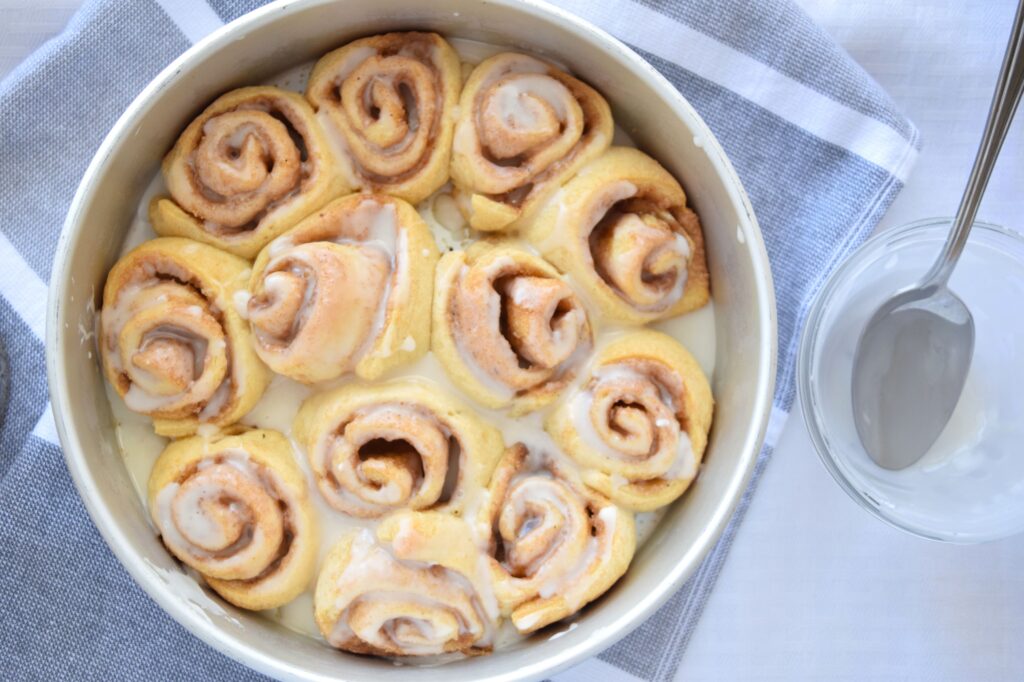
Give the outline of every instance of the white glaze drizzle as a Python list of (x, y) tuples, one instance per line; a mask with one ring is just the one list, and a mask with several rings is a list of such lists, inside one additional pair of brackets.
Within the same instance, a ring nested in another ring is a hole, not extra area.
[[(154, 433), (149, 418), (129, 410), (108, 384), (106, 388), (114, 419), (119, 447), (139, 498), (145, 503), (146, 488), (153, 462), (169, 440)], [(310, 387), (276, 375), (263, 398), (241, 422), (254, 427), (276, 429), (290, 437), (292, 422), (302, 401), (321, 387)], [(715, 365), (715, 320), (713, 303), (687, 315), (649, 325), (682, 341), (710, 377)], [(354, 528), (374, 528), (378, 521), (359, 519), (335, 512), (316, 491), (316, 481), (303, 448), (291, 438), (294, 459), (304, 474), (319, 523), (319, 566), (328, 550)], [(416, 206), (442, 251), (463, 248), (481, 235), (469, 229), (456, 206), (452, 220), (446, 206), (453, 194), (449, 184), (433, 195), (444, 199), (432, 207), (430, 198)], [(478, 414), (502, 431), (506, 443), (522, 442), (530, 444), (531, 451), (555, 446), (542, 427), (548, 408), (515, 419), (500, 411), (477, 408)], [(283, 607), (263, 612), (267, 617), (307, 637), (323, 640), (313, 619), (311, 589)], [(155, 237), (147, 216), (151, 198), (168, 195), (161, 173), (156, 172), (142, 196), (121, 250), (122, 256), (141, 243)], [(431, 352), (417, 362), (398, 369), (387, 378), (420, 380), (449, 395), (460, 394)], [(474, 64), (508, 48), (456, 38), (448, 39), (467, 63)], [(304, 91), (311, 62), (286, 71), (266, 83), (297, 92)], [(656, 528), (667, 507), (635, 515), (638, 551)], [(495, 649), (514, 648), (525, 638), (506, 620), (495, 634)], [(464, 517), (468, 520), (480, 516), (473, 512), (488, 502), (485, 490), (468, 505)], [(622, 329), (607, 325), (594, 342), (597, 350)], [(448, 656), (398, 661), (420, 665), (436, 665), (452, 658)], [(636, 146), (628, 133), (616, 125), (615, 145)], [(272, 257), (293, 246), (286, 238), (279, 238), (270, 246)], [(596, 332), (603, 321), (595, 317), (593, 303), (584, 300)], [(326, 125), (331, 150), (336, 150), (337, 138)], [(348, 175), (354, 187), (359, 183), (349, 163)], [(565, 65), (544, 57), (561, 70), (570, 71)], [(586, 372), (579, 372), (575, 385), (583, 379)], [(327, 382), (325, 389), (344, 382)], [(569, 623), (565, 628), (573, 629), (576, 623)], [(345, 153), (340, 160), (348, 164)], [(182, 574), (183, 580), (194, 580)]]
[[(658, 418), (655, 422), (655, 428), (664, 430), (676, 443), (675, 450), (652, 454), (649, 460), (657, 458), (658, 462), (651, 462), (651, 466), (660, 470), (660, 477), (666, 480), (689, 479), (696, 474), (697, 466), (690, 439), (677, 419)], [(615, 462), (626, 462), (632, 459), (611, 446), (600, 437), (592, 421), (590, 412), (593, 396), (592, 389), (577, 391), (570, 399), (572, 423), (581, 439), (590, 449)], [(657, 387), (661, 402), (675, 414), (679, 411), (671, 394), (655, 379), (622, 364), (612, 364), (601, 368), (592, 375), (594, 384), (619, 380), (651, 382)], [(620, 476), (622, 486), (629, 482)]]

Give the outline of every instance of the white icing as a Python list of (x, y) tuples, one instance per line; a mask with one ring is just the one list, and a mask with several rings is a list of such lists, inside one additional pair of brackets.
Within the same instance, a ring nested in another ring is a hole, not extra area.
[[(400, 227), (395, 205), (367, 199), (360, 202), (344, 220), (344, 231), (331, 240), (333, 243), (349, 245), (361, 249), (375, 249), (386, 257), (390, 273), (375, 311), (371, 326), (362, 345), (353, 355), (353, 361), (357, 361), (368, 353), (386, 331), (387, 311), (399, 304), (397, 297), (404, 296), (410, 286), (406, 267), (407, 235)], [(293, 261), (306, 264), (310, 269), (315, 269), (306, 249), (311, 242), (296, 244), (290, 236), (275, 239), (267, 248), (270, 258), (259, 286), (273, 299), (285, 295), (289, 289), (288, 264)], [(316, 286), (306, 285), (303, 289), (303, 297), (295, 327), (299, 333), (312, 311), (313, 298), (316, 294)], [(336, 356), (333, 360), (334, 364), (342, 364), (349, 351), (340, 344), (332, 350)], [(383, 343), (380, 353), (384, 356), (390, 355), (396, 349)], [(240, 304), (236, 294), (235, 305)], [(333, 349), (324, 349), (325, 354)]]
[(537, 611), (536, 612), (530, 613), (524, 616), (519, 617), (517, 621), (518, 626), (523, 630), (526, 631), (535, 626), (545, 614), (543, 611)]
[[(143, 499), (152, 463), (167, 441), (153, 434), (148, 419), (126, 410), (113, 394), (110, 399), (115, 412), (118, 436), (136, 487)], [(243, 420), (245, 424), (278, 430), (289, 436), (294, 417), (302, 401), (318, 389), (276, 375), (263, 398)], [(502, 431), (506, 443), (525, 442), (532, 452), (557, 452), (557, 446), (543, 428), (547, 408), (515, 419), (503, 411), (475, 408), (483, 420)], [(321, 495), (314, 493), (310, 495), (318, 520), (320, 556), (317, 565), (322, 565), (323, 557), (342, 537), (354, 528), (373, 529), (378, 521), (347, 516), (331, 508)], [(311, 590), (284, 607), (263, 613), (292, 630), (317, 639), (323, 639), (313, 618)], [(393, 378), (412, 379), (427, 383), (439, 392), (457, 396), (457, 389), (431, 352), (417, 362), (402, 368)], [(638, 547), (650, 536), (665, 510), (636, 515)], [(295, 460), (303, 471), (310, 491), (316, 491), (316, 481), (303, 448), (293, 440), (292, 445)], [(524, 637), (508, 621), (496, 632), (495, 647), (513, 646)], [(489, 497), (486, 493), (468, 498), (464, 518), (468, 521), (481, 518), (480, 510), (488, 503)], [(472, 525), (477, 541), (485, 544), (490, 525), (484, 521), (480, 526)], [(709, 316), (703, 329), (710, 330), (714, 319)], [(571, 466), (571, 462), (562, 456), (563, 466)], [(688, 338), (699, 331), (688, 330)]]
[(442, 252), (463, 249), (471, 243), (473, 236), (453, 195), (453, 190), (449, 182), (417, 206), (420, 215), (430, 228), (436, 244)]
[(697, 465), (690, 438), (687, 432), (680, 430), (677, 443), (677, 451), (670, 467), (665, 473), (663, 477), (668, 480), (688, 480), (693, 478), (697, 472)]
[[(394, 481), (377, 488), (369, 484), (358, 470), (354, 470), (355, 463), (349, 460), (336, 460), (335, 456), (339, 451), (351, 453), (364, 443), (354, 444), (347, 441), (342, 424), (334, 424), (330, 429), (325, 429), (311, 456), (319, 490), (323, 497), (340, 509), (356, 507), (369, 514), (378, 514), (385, 508), (408, 503), (402, 496), (402, 489)], [(441, 416), (400, 404), (388, 403), (361, 409), (345, 417), (344, 424), (360, 421), (377, 421), (382, 416), (395, 415), (407, 423), (426, 419), (440, 432), (446, 443), (453, 435)], [(376, 438), (392, 441), (407, 441), (422, 455), (426, 455), (425, 446), (416, 433), (380, 427), (375, 432)], [(415, 477), (411, 482), (410, 498), (416, 496), (425, 479)], [(332, 473), (337, 485), (327, 478), (328, 473)], [(446, 463), (449, 455), (445, 451), (444, 456)]]
[[(108, 384), (107, 389), (120, 451), (139, 497), (145, 505), (147, 484), (153, 464), (169, 440), (154, 434), (150, 418), (131, 412)], [(274, 376), (267, 392), (241, 422), (250, 426), (275, 429), (291, 437), (293, 419), (302, 401), (316, 391), (349, 381), (345, 379), (312, 388), (281, 376)], [(473, 233), (466, 225), (456, 201), (468, 199), (464, 194), (454, 198), (452, 187), (447, 184), (417, 207), (442, 251), (464, 248), (479, 233)], [(373, 529), (379, 521), (347, 516), (332, 509), (316, 491), (316, 480), (303, 447), (291, 438), (294, 460), (303, 472), (315, 512), (319, 537), (319, 566), (327, 552), (353, 528)], [(651, 325), (681, 340), (710, 377), (715, 365), (715, 320), (713, 304), (686, 315)], [(557, 446), (543, 428), (543, 422), (553, 406), (514, 419), (504, 411), (474, 407), (482, 419), (500, 430), (506, 443), (523, 442), (534, 452), (557, 453)], [(158, 169), (144, 192), (121, 249), (122, 256), (141, 243), (155, 237), (147, 215), (152, 198), (169, 194)], [(316, 639), (323, 639), (313, 619), (312, 589), (283, 607), (262, 613), (294, 631)], [(460, 393), (431, 352), (416, 362), (396, 369), (388, 378), (420, 380), (441, 394), (456, 395)], [(203, 606), (204, 615), (219, 611), (218, 601), (207, 596), (189, 574), (164, 572), (174, 591)], [(449, 40), (465, 61), (474, 64), (507, 48), (455, 38)], [(303, 91), (311, 65), (307, 63), (290, 69), (267, 83), (295, 91)], [(638, 547), (646, 541), (667, 509), (635, 515)], [(601, 330), (594, 343), (597, 350), (622, 329), (595, 316), (592, 302), (585, 301), (595, 331)], [(516, 646), (524, 638), (508, 620), (495, 632), (494, 645), (498, 650)], [(466, 521), (481, 518), (480, 510), (488, 503), (489, 494), (485, 491), (466, 499)], [(317, 116), (326, 131), (331, 151), (336, 154), (345, 144), (322, 110)], [(278, 237), (268, 248), (271, 258), (294, 246), (287, 237)], [(344, 152), (339, 157), (353, 188), (361, 184)], [(628, 133), (616, 126), (615, 145), (636, 146)], [(489, 524), (473, 525), (478, 542), (485, 542)], [(106, 309), (101, 313), (104, 329), (118, 311)], [(569, 396), (587, 375), (581, 371), (566, 392)], [(213, 425), (200, 425), (205, 435), (213, 435)], [(441, 661), (441, 657), (414, 663), (430, 665)], [(533, 59), (537, 73), (545, 71), (543, 64)], [(573, 466), (567, 458), (559, 456), (566, 466)], [(118, 362), (116, 354), (108, 355), (112, 363)], [(624, 198), (635, 195), (635, 187)]]
[[(491, 375), (464, 346), (462, 333), (454, 333), (455, 344), (464, 365), (469, 371), (472, 377), (489, 392), (493, 394), (499, 399), (504, 401), (511, 400), (515, 393), (513, 389)], [(486, 328), (498, 329), (500, 316), (500, 297), (496, 291), (491, 291), (487, 301), (486, 319), (484, 323)], [(496, 272), (514, 262), (508, 257), (494, 259), (488, 268), (487, 272)], [(463, 266), (462, 270), (455, 276), (460, 280), (468, 270), (468, 266)], [(455, 286), (460, 286), (456, 281)]]
[(638, 549), (646, 543), (657, 527), (660, 521), (668, 510), (670, 506), (666, 506), (649, 512), (634, 513), (634, 521), (636, 529), (636, 542)]
[[(408, 655), (417, 656), (442, 654), (445, 643), (463, 635), (469, 635), (477, 645), (488, 646), (493, 640), (493, 618), (489, 616), (487, 607), (481, 603), (482, 611), (477, 613), (480, 623), (471, 623), (459, 617), (457, 629), (447, 628), (436, 622), (415, 621), (418, 639), (400, 638), (402, 647)], [(410, 568), (428, 568), (425, 564), (396, 558), (388, 549), (376, 543), (371, 533), (364, 529), (353, 540), (350, 551), (350, 558), (338, 579), (339, 584), (357, 585), (364, 581), (372, 582), (394, 571), (397, 564)], [(394, 623), (373, 623), (364, 630), (353, 631), (347, 620), (347, 610), (353, 599), (362, 596), (344, 590), (333, 606), (341, 612), (328, 639), (331, 643), (340, 643), (354, 635), (366, 642), (379, 645), (381, 638), (380, 626), (384, 626), (387, 635), (394, 638), (396, 631), (388, 628)], [(466, 576), (447, 568), (444, 574), (447, 587), (464, 595), (470, 602), (477, 603), (483, 599), (473, 583)], [(373, 594), (368, 596), (396, 597), (404, 602), (417, 604), (429, 609), (449, 610), (442, 598), (416, 592), (410, 588), (392, 595)], [(401, 534), (416, 531), (401, 526), (392, 544), (401, 545)], [(411, 619), (404, 619), (407, 624)]]
[[(191, 555), (206, 558), (216, 558), (219, 566), (225, 569), (248, 565), (252, 560), (253, 554), (259, 552), (266, 540), (262, 526), (256, 522), (250, 526), (251, 534), (231, 547), (230, 553), (224, 551), (213, 553), (205, 551), (202, 546), (223, 546), (225, 539), (219, 526), (207, 516), (203, 506), (204, 501), (217, 499), (225, 491), (214, 484), (195, 484), (183, 487), (176, 482), (171, 482), (158, 492), (154, 500), (156, 523), (166, 544), (177, 551), (184, 551)], [(233, 467), (265, 488), (269, 494), (275, 494), (249, 460), (246, 453), (238, 451), (217, 453), (220, 464)], [(199, 471), (218, 464), (212, 458), (199, 462)], [(268, 470), (262, 476), (273, 476)], [(237, 512), (241, 515), (240, 505)]]
[[(394, 352), (394, 340), (389, 328), (385, 327), (388, 310), (394, 309), (403, 304), (409, 294), (412, 285), (408, 271), (407, 234), (405, 230), (398, 231), (396, 226), (397, 236), (390, 244), (391, 264), (392, 272), (385, 285), (367, 340), (366, 346), (359, 352), (362, 357), (382, 336), (385, 340), (381, 349), (382, 354)], [(392, 217), (394, 216), (394, 207), (388, 204)]]
[(541, 597), (548, 598), (556, 595), (562, 596), (571, 610), (576, 611), (585, 604), (587, 583), (580, 579), (592, 565), (608, 561), (614, 545), (612, 541), (620, 511), (617, 507), (609, 505), (601, 509), (597, 515), (605, 527), (600, 535), (590, 538), (584, 551), (575, 565), (569, 570), (560, 574), (543, 585), (538, 592)]
[(211, 439), (219, 433), (219, 428), (216, 424), (204, 423), (198, 426), (196, 430), (196, 435), (207, 440)]
[(286, 253), (296, 245), (290, 236), (286, 235), (277, 238), (272, 241), (265, 247), (267, 255), (272, 261), (278, 257)]
[(530, 308), (539, 308), (545, 303), (545, 299), (538, 292), (536, 288), (531, 286), (521, 278), (516, 278), (510, 283), (506, 293), (509, 294), (513, 302), (518, 306)]
[(533, 128), (538, 124), (536, 104), (531, 104), (527, 100), (535, 97), (544, 100), (556, 113), (560, 120), (564, 121), (568, 114), (568, 104), (574, 97), (560, 81), (543, 74), (521, 75), (496, 87), (493, 94), (501, 116), (508, 122), (509, 127), (516, 129)]
[(234, 307), (237, 314), (244, 320), (248, 320), (248, 305), (251, 294), (247, 289), (240, 289), (235, 291), (232, 297)]
[[(589, 259), (589, 266), (593, 266), (589, 243), (590, 234), (607, 212), (614, 204), (637, 195), (638, 189), (632, 182), (624, 180), (608, 184), (591, 207), (583, 223), (584, 228), (580, 236), (584, 246), (581, 251)], [(554, 224), (547, 234), (537, 241), (537, 248), (542, 252), (550, 251), (570, 228), (569, 224), (577, 219), (577, 207), (571, 207), (567, 204), (564, 191), (560, 189), (550, 199), (558, 209)]]
[[(581, 520), (566, 503), (561, 496), (567, 488), (566, 483), (553, 479), (548, 471), (540, 471), (516, 476), (508, 488), (516, 518), (527, 518), (527, 522), (519, 527), (515, 541), (519, 542), (544, 523), (540, 517), (530, 517), (528, 506), (538, 503), (546, 503), (552, 507), (558, 509), (562, 520), (576, 519), (577, 523)], [(588, 533), (590, 528), (577, 525), (573, 527), (563, 528), (557, 538), (547, 544), (545, 550), (524, 567), (526, 575), (538, 577), (559, 569), (551, 562), (552, 556), (559, 553), (568, 535), (574, 533)], [(548, 588), (546, 584), (540, 588), (542, 592)], [(504, 565), (505, 570), (509, 570), (510, 566)], [(504, 502), (507, 508), (508, 500)]]
[(491, 72), (481, 85), (481, 90), (484, 90), (503, 77), (511, 73), (522, 74), (545, 74), (548, 70), (548, 65), (539, 59), (523, 54), (516, 54), (509, 59), (505, 64), (505, 68)]
[[(236, 150), (241, 149), (247, 137), (256, 135), (255, 128), (252, 124), (244, 124), (240, 126), (227, 138), (226, 143), (232, 148)], [(232, 164), (224, 158), (218, 163), (230, 173)], [(209, 119), (204, 126), (204, 134), (209, 134), (209, 129), (214, 119)]]
[(620, 489), (630, 484), (630, 480), (621, 475), (614, 472), (610, 477), (611, 484), (614, 489)]
[(432, 213), (437, 223), (452, 232), (466, 227), (465, 221), (454, 199), (448, 192), (436, 194), (431, 204)]
[(452, 150), (453, 156), (468, 156), (473, 154), (478, 146), (478, 140), (475, 129), (470, 125), (456, 125), (453, 137), (453, 146)]
[(364, 189), (364, 180), (356, 169), (344, 136), (334, 123), (329, 110), (325, 107), (316, 111), (316, 117), (321, 128), (324, 132), (328, 148), (331, 154), (337, 162), (336, 167), (346, 181), (347, 185), (356, 190)]
[[(209, 421), (216, 418), (228, 403), (232, 395), (232, 378), (226, 378), (218, 387), (214, 393), (207, 402), (198, 415), (200, 421)], [(241, 363), (233, 363), (233, 367), (235, 375), (240, 375), (245, 372), (241, 368)]]
[(346, 78), (361, 64), (369, 58), (378, 54), (378, 50), (371, 46), (365, 45), (350, 50), (337, 68), (335, 82), (340, 83)]
[(713, 301), (703, 307), (685, 315), (658, 322), (650, 325), (651, 328), (662, 332), (682, 342), (698, 362), (706, 376), (711, 378), (714, 372), (716, 355), (715, 313)]
[(149, 393), (142, 389), (137, 384), (132, 383), (124, 396), (124, 402), (131, 410), (142, 413), (150, 413), (155, 412), (167, 406), (180, 398), (179, 394), (163, 395), (158, 395)]
[(676, 254), (680, 267), (676, 274), (672, 289), (663, 295), (656, 305), (657, 309), (662, 310), (667, 309), (682, 298), (688, 278), (688, 268), (691, 255), (691, 248), (689, 242), (685, 236), (679, 233), (674, 233), (672, 241), (648, 255), (648, 262), (658, 257), (661, 253), (668, 252)]
[[(665, 437), (675, 439), (677, 444), (673, 450), (662, 448), (652, 453), (643, 461), (645, 467), (651, 470), (653, 477), (660, 476), (666, 479), (689, 478), (696, 474), (696, 463), (688, 435), (675, 419), (657, 418), (654, 425), (659, 431), (659, 440)], [(583, 443), (590, 449), (614, 463), (641, 462), (617, 450), (600, 436), (592, 420), (590, 411), (593, 397), (591, 390), (575, 391), (569, 400), (572, 424)], [(657, 386), (661, 402), (675, 414), (676, 408), (673, 398), (659, 383), (627, 366), (619, 364), (613, 364), (600, 368), (594, 375), (594, 383), (613, 382), (618, 380), (652, 382)], [(613, 474), (612, 485), (617, 488), (626, 483), (625, 478), (617, 485)]]
[[(633, 197), (638, 193), (638, 187), (625, 179), (605, 186), (592, 204), (591, 209), (584, 223), (582, 239), (587, 240), (590, 234), (612, 206), (620, 202)], [(562, 226), (561, 211), (558, 229), (567, 229)], [(588, 254), (590, 249), (585, 249)]]

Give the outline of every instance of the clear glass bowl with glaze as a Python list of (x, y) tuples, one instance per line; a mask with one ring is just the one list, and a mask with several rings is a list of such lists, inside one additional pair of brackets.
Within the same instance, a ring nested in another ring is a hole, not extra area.
[(927, 219), (880, 233), (868, 241), (830, 276), (808, 314), (798, 358), (798, 390), (803, 413), (814, 444), (827, 469), (846, 492), (865, 509), (894, 526), (930, 539), (962, 543), (989, 541), (1024, 531), (1024, 459), (1021, 455), (1024, 428), (1024, 235), (992, 224), (977, 223), (949, 285), (969, 307), (976, 325), (976, 347), (966, 385), (949, 424), (923, 459), (903, 471), (890, 471), (875, 465), (861, 446), (852, 417), (851, 382), (854, 350), (868, 317), (890, 294), (919, 280), (936, 257), (952, 224), (950, 219)]

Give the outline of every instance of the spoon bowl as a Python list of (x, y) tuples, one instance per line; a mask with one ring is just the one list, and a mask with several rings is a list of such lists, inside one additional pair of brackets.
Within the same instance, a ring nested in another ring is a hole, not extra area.
[(866, 451), (879, 466), (888, 469), (903, 469), (923, 457), (938, 438), (952, 415), (963, 389), (973, 355), (975, 335), (974, 321), (964, 302), (943, 284), (906, 289), (887, 301), (872, 315), (860, 339), (854, 361), (852, 391), (856, 429)]
[(965, 304), (946, 286), (964, 248), (1001, 147), (1024, 90), (1024, 0), (1020, 0), (979, 149), (961, 202), (944, 247), (934, 264), (918, 285), (905, 289), (882, 304), (869, 321), (858, 343), (853, 365), (852, 398), (855, 426), (864, 448), (878, 465), (887, 469), (904, 469), (921, 459), (933, 445), (953, 413), (964, 386), (974, 347), (974, 322)]

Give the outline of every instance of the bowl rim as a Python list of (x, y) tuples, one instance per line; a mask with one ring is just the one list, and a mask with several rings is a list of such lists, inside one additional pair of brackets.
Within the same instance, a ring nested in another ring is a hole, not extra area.
[[(536, 20), (553, 23), (588, 40), (638, 75), (683, 118), (687, 127), (701, 134), (704, 148), (741, 220), (738, 228), (749, 251), (755, 287), (758, 333), (763, 340), (757, 349), (754, 409), (735, 468), (729, 475), (723, 495), (687, 556), (656, 581), (643, 600), (624, 608), (615, 627), (604, 628), (587, 639), (563, 648), (557, 655), (516, 670), (483, 671), (479, 679), (493, 682), (542, 678), (559, 672), (604, 650), (634, 630), (670, 598), (697, 569), (723, 533), (750, 480), (765, 437), (773, 404), (777, 358), (777, 314), (771, 270), (760, 228), (745, 189), (716, 137), (694, 108), (666, 78), (623, 42), (582, 18), (542, 0), (488, 0), (490, 4), (530, 13)], [(256, 671), (280, 679), (321, 679), (314, 673), (288, 665), (272, 655), (223, 632), (160, 582), (96, 496), (97, 482), (84, 460), (82, 438), (68, 423), (69, 388), (66, 382), (66, 359), (58, 351), (63, 330), (62, 295), (71, 285), (69, 261), (83, 234), (83, 215), (116, 147), (163, 89), (183, 72), (213, 56), (237, 34), (271, 23), (290, 12), (332, 0), (276, 0), (223, 25), (191, 46), (168, 65), (133, 99), (103, 140), (89, 164), (74, 195), (58, 241), (51, 273), (46, 315), (46, 366), (52, 410), (65, 461), (80, 497), (98, 531), (119, 562), (151, 599), (189, 632), (224, 655)]]
[[(829, 303), (836, 293), (841, 279), (854, 268), (863, 265), (868, 256), (875, 256), (880, 246), (932, 236), (934, 228), (947, 227), (955, 220), (952, 216), (937, 216), (916, 220), (879, 231), (864, 242), (838, 267), (831, 273), (816, 296), (803, 328), (797, 359), (797, 391), (803, 418), (816, 453), (825, 469), (848, 496), (873, 517), (906, 534), (931, 541), (957, 545), (966, 545), (990, 542), (1005, 538), (1008, 534), (950, 534), (904, 521), (888, 513), (870, 494), (855, 483), (829, 445), (828, 432), (818, 409), (818, 392), (811, 378), (815, 353), (821, 340), (821, 322)], [(1024, 245), (1024, 233), (988, 221), (974, 220), (972, 230), (1006, 238)], [(1017, 530), (1008, 535), (1013, 535), (1021, 531)]]

